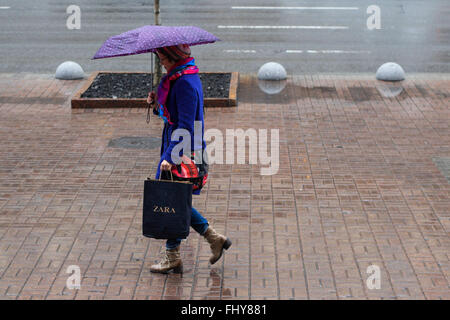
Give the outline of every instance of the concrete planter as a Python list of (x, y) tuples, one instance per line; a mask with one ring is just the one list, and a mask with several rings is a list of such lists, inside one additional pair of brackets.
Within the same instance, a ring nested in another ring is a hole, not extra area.
[[(117, 99), (109, 98), (81, 98), (82, 94), (89, 88), (99, 73), (131, 73), (129, 72), (96, 71), (91, 74), (86, 83), (73, 97), (71, 101), (71, 107), (74, 108), (144, 108), (148, 107), (146, 100), (146, 98), (115, 98)], [(204, 107), (233, 107), (237, 105), (237, 94), (239, 74), (238, 72), (232, 72), (230, 82), (229, 94), (228, 98), (204, 98)], [(147, 73), (145, 72), (130, 72), (133, 73)]]

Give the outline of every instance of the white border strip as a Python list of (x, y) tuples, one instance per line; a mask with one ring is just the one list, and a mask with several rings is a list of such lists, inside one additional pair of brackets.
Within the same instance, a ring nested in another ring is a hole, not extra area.
[(359, 10), (359, 7), (274, 7), (266, 6), (268, 7), (260, 6), (233, 6), (232, 9), (237, 10)]
[(231, 25), (229, 26), (221, 25), (216, 26), (220, 29), (347, 29), (350, 27), (346, 26), (239, 26), (237, 25), (235, 26)]
[(256, 53), (256, 50), (242, 50), (232, 49), (230, 50), (224, 50), (224, 52), (231, 53)]
[(3, 6), (1, 7), (0, 8), (1, 9), (10, 9), (10, 7)]

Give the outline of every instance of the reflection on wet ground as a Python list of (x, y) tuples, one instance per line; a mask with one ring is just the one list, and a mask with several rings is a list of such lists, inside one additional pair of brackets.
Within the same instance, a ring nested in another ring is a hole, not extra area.
[[(232, 290), (226, 287), (226, 282), (223, 278), (224, 270), (222, 266), (222, 261), (218, 261), (217, 266), (211, 266), (207, 268), (198, 268), (199, 261), (196, 253), (197, 248), (190, 244), (192, 240), (189, 240), (183, 244), (181, 253), (184, 267), (184, 273), (180, 274), (171, 273), (167, 274), (161, 274), (151, 273), (148, 281), (150, 286), (160, 288), (161, 295), (161, 299), (172, 300), (186, 299), (207, 300), (211, 300), (228, 299), (234, 296)], [(162, 254), (163, 248), (161, 247), (160, 255)]]
[(259, 80), (255, 77), (242, 77), (241, 75), (240, 79), (238, 91), (238, 102), (242, 102), (263, 103), (271, 104), (286, 103), (286, 100), (291, 100), (292, 98), (288, 91), (290, 84), (284, 81), (275, 81)]
[(262, 91), (267, 94), (277, 94), (281, 93), (286, 86), (287, 81), (285, 80), (279, 80), (275, 81), (267, 80), (258, 80), (258, 85), (261, 90)]
[[(263, 103), (271, 104), (284, 103), (292, 103), (294, 96), (297, 100), (310, 99), (339, 99), (356, 102), (377, 101), (394, 98), (398, 100), (402, 100), (410, 98), (435, 96), (441, 98), (448, 98), (448, 92), (439, 88), (426, 88), (418, 84), (405, 84), (405, 81), (396, 82), (380, 81), (375, 79), (367, 81), (373, 86), (361, 85), (351, 85), (339, 89), (334, 86), (304, 86), (292, 81), (276, 81), (258, 80), (254, 77), (249, 78), (242, 78), (240, 82), (239, 101), (244, 102)], [(295, 77), (302, 80), (301, 76)]]
[(399, 86), (393, 86), (381, 85), (377, 85), (376, 87), (378, 91), (383, 97), (388, 98), (392, 98), (397, 96), (403, 92), (403, 87)]
[(224, 299), (225, 298), (230, 298), (232, 297), (231, 290), (230, 288), (224, 288), (224, 284), (222, 281), (221, 273), (219, 269), (215, 268), (210, 269), (209, 287), (209, 291), (204, 297), (205, 300), (211, 297), (216, 297)]

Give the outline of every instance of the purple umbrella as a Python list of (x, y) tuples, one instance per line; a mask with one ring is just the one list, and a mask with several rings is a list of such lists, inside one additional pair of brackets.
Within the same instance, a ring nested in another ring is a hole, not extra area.
[(155, 52), (157, 48), (182, 44), (187, 44), (191, 46), (215, 42), (221, 40), (212, 34), (200, 28), (193, 26), (162, 26), (148, 25), (111, 37), (105, 42), (92, 59), (96, 59), (113, 57), (131, 55), (151, 52)]

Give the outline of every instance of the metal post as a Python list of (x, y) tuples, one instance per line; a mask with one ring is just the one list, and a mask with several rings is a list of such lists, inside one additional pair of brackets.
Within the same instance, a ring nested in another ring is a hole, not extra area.
[[(162, 76), (162, 72), (161, 67), (158, 56), (156, 54), (155, 57), (155, 67), (153, 79), (153, 83), (154, 87), (158, 86)], [(154, 15), (155, 25), (161, 25), (160, 14), (160, 1), (158, 0), (154, 0)]]

